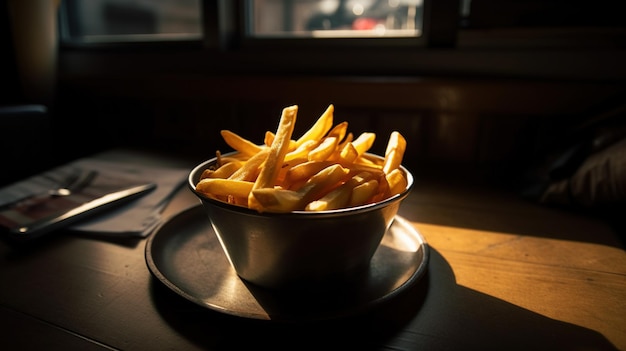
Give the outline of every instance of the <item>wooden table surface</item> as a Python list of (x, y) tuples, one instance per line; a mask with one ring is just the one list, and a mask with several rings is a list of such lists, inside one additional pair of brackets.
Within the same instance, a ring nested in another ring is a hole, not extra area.
[[(418, 283), (390, 301), (364, 313), (331, 321), (287, 323), (246, 319), (225, 314), (193, 304), (172, 291), (151, 275), (145, 260), (146, 239), (118, 240), (82, 236), (63, 231), (32, 245), (20, 248), (0, 241), (0, 344), (3, 350), (29, 349), (132, 350), (206, 350), (254, 348), (325, 349), (330, 348), (416, 350), (626, 350), (626, 252), (622, 241), (609, 225), (596, 219), (531, 204), (510, 193), (488, 188), (474, 187), (438, 179), (422, 179), (418, 176), (415, 188), (402, 205), (399, 214), (408, 220), (425, 238), (429, 247), (428, 271)], [(182, 188), (164, 213), (170, 217), (199, 203), (187, 188)]]

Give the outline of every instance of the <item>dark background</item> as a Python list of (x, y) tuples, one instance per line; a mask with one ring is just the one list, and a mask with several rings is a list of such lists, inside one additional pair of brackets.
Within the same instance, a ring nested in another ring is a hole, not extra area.
[[(250, 46), (240, 37), (225, 37), (208, 32), (208, 37), (222, 42), (214, 44), (188, 42), (142, 45), (81, 46), (58, 44), (54, 89), (45, 105), (47, 113), (33, 112), (16, 116), (3, 116), (0, 125), (5, 155), (0, 182), (5, 184), (78, 157), (116, 147), (135, 147), (171, 153), (199, 161), (212, 157), (217, 149), (227, 151), (218, 132), (227, 128), (258, 143), (266, 130), (275, 130), (282, 108), (295, 103), (300, 107), (295, 134), (303, 132), (332, 102), (337, 122), (348, 121), (352, 132), (375, 131), (378, 136), (372, 151), (382, 154), (390, 131), (399, 130), (409, 141), (404, 163), (418, 175), (432, 172), (479, 177), (505, 184), (515, 183), (552, 153), (591, 136), (598, 125), (622, 125), (626, 86), (626, 35), (622, 18), (618, 16), (613, 2), (596, 3), (552, 1), (472, 1), (472, 18), (450, 16), (458, 1), (428, 2), (427, 40), (414, 47), (399, 46), (333, 45), (328, 46), (270, 42)], [(20, 77), (8, 7), (0, 7), (1, 60), (0, 106), (43, 103), (24, 94), (24, 82)], [(206, 1), (205, 10), (211, 13), (212, 1)]]

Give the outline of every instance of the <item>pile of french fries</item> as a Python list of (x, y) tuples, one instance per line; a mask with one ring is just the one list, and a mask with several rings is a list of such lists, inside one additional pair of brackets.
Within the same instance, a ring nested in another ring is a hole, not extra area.
[(408, 185), (407, 176), (400, 167), (406, 148), (406, 140), (397, 130), (390, 134), (384, 157), (375, 157), (367, 153), (375, 141), (375, 133), (365, 132), (356, 137), (347, 130), (348, 123), (344, 122), (333, 125), (334, 107), (332, 103), (309, 129), (297, 139), (292, 138), (298, 110), (298, 105), (283, 108), (277, 131), (266, 131), (263, 145), (258, 145), (229, 130), (222, 130), (221, 135), (226, 143), (237, 152), (224, 156), (217, 150), (215, 167), (203, 171), (195, 190), (209, 197), (235, 205), (243, 206), (262, 212), (323, 211), (358, 206), (381, 201), (404, 191)]

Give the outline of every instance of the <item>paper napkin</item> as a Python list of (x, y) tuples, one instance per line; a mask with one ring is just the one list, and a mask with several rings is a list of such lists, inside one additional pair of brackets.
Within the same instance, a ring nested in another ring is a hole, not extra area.
[(124, 237), (146, 237), (160, 223), (162, 211), (175, 193), (184, 183), (188, 174), (188, 168), (175, 168), (144, 165), (138, 162), (119, 162), (94, 158), (83, 158), (0, 189), (0, 206), (31, 195), (44, 193), (48, 190), (62, 183), (73, 175), (96, 170), (97, 175), (83, 191), (104, 193), (108, 190), (113, 191), (130, 186), (148, 183), (153, 183), (157, 185), (156, 189), (140, 198), (126, 203), (72, 225), (69, 229), (77, 232)]

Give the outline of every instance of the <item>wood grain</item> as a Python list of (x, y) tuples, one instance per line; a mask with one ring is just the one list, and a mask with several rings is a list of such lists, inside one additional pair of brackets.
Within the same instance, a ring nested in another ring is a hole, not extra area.
[[(295, 346), (410, 350), (415, 349), (512, 349), (525, 350), (582, 349), (609, 350), (626, 349), (626, 253), (618, 235), (605, 223), (598, 219), (540, 206), (520, 200), (515, 194), (497, 189), (438, 179), (420, 178), (413, 191), (402, 205), (400, 212), (427, 240), (430, 251), (428, 272), (417, 284), (389, 302), (363, 314), (338, 320), (290, 325), (267, 323), (236, 318), (192, 304), (153, 279), (145, 263), (145, 241), (85, 237), (62, 231), (35, 245), (20, 248), (0, 241), (0, 344), (31, 349), (58, 349), (74, 346), (84, 349), (154, 350), (160, 349), (211, 350), (246, 348), (282, 348)], [(164, 216), (172, 216), (189, 207), (198, 205), (198, 201), (188, 189), (182, 188), (166, 210)]]

